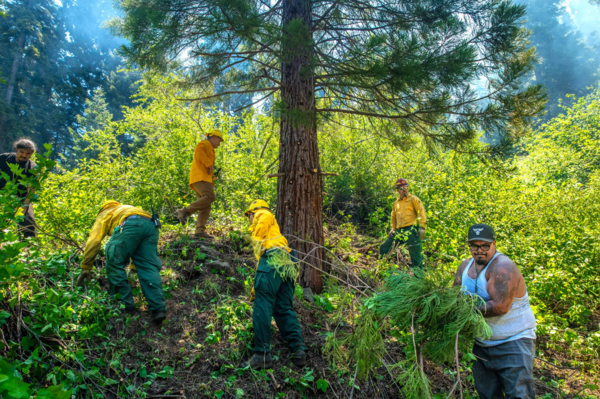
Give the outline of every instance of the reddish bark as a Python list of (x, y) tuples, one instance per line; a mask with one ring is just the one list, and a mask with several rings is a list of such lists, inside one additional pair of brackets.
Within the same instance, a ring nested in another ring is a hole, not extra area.
[[(315, 95), (314, 91), (315, 83), (314, 73), (310, 65), (312, 53), (312, 43), (284, 39), (284, 43), (296, 42), (296, 47), (283, 49), (284, 59), (282, 65), (281, 94), (284, 105), (280, 126), (279, 177), (278, 181), (277, 212), (278, 222), (284, 235), (292, 235), (313, 243), (295, 242), (294, 247), (299, 253), (299, 258), (304, 260), (300, 276), (300, 284), (304, 287), (308, 287), (318, 294), (322, 288), (321, 273), (304, 261), (322, 270), (324, 253), (322, 181), (319, 157), (316, 126)], [(295, 19), (301, 20), (310, 33), (312, 23), (311, 0), (288, 0), (283, 2), (283, 13), (282, 24), (285, 35), (293, 35), (298, 33), (286, 31), (286, 26)]]

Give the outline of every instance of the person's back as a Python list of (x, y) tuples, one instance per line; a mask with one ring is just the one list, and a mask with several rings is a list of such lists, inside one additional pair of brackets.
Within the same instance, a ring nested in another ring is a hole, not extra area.
[(94, 264), (94, 259), (100, 250), (102, 241), (105, 236), (112, 236), (106, 246), (106, 272), (109, 283), (109, 289), (112, 296), (120, 293), (120, 299), (125, 305), (125, 311), (132, 314), (136, 311), (134, 300), (127, 276), (126, 269), (131, 261), (135, 264), (141, 288), (148, 303), (148, 307), (153, 315), (153, 322), (159, 324), (166, 318), (166, 304), (162, 287), (160, 272), (162, 265), (157, 253), (159, 233), (158, 228), (160, 224), (155, 222), (151, 214), (137, 207), (121, 204), (115, 201), (106, 201), (101, 207), (91, 231), (84, 252), (84, 258), (81, 265), (82, 271), (77, 281), (79, 287), (92, 277), (91, 270)]
[(271, 321), (274, 316), (279, 331), (291, 349), (290, 359), (296, 366), (303, 367), (306, 363), (306, 350), (297, 316), (293, 308), (294, 285), (298, 275), (298, 265), (295, 253), (288, 246), (287, 240), (281, 233), (278, 225), (266, 202), (262, 200), (254, 200), (244, 214), (249, 217), (251, 236), (258, 262), (254, 285), (252, 292), (254, 300), (253, 312), (254, 346), (254, 355), (249, 361), (245, 362), (242, 367), (250, 366), (254, 369), (271, 368), (273, 359), (271, 353)]

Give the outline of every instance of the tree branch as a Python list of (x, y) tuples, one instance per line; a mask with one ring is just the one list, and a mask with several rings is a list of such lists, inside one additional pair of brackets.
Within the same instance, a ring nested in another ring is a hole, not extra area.
[(271, 91), (275, 91), (280, 89), (280, 87), (268, 87), (270, 88), (254, 89), (239, 91), (229, 91), (216, 94), (210, 96), (195, 98), (180, 98), (176, 100), (183, 101), (200, 101), (232, 94), (242, 94), (258, 92)]
[(374, 117), (388, 119), (408, 119), (415, 114), (399, 115), (388, 115), (358, 111), (350, 110), (339, 109), (325, 108), (320, 109), (316, 109), (316, 112), (334, 112), (350, 114), (357, 115), (369, 116)]

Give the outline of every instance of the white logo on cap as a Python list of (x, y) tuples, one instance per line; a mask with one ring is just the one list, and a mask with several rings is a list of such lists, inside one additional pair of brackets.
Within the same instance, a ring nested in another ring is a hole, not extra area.
[(479, 233), (485, 229), (483, 228), (477, 228), (479, 229), (473, 228), (473, 230), (476, 234), (477, 235), (479, 236), (481, 234)]

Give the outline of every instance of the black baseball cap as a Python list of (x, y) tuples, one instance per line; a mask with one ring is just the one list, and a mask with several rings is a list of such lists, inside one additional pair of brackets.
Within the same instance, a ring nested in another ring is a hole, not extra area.
[(483, 224), (475, 224), (470, 227), (468, 231), (468, 242), (477, 240), (489, 242), (493, 242), (495, 239), (495, 234), (493, 229), (489, 225)]

